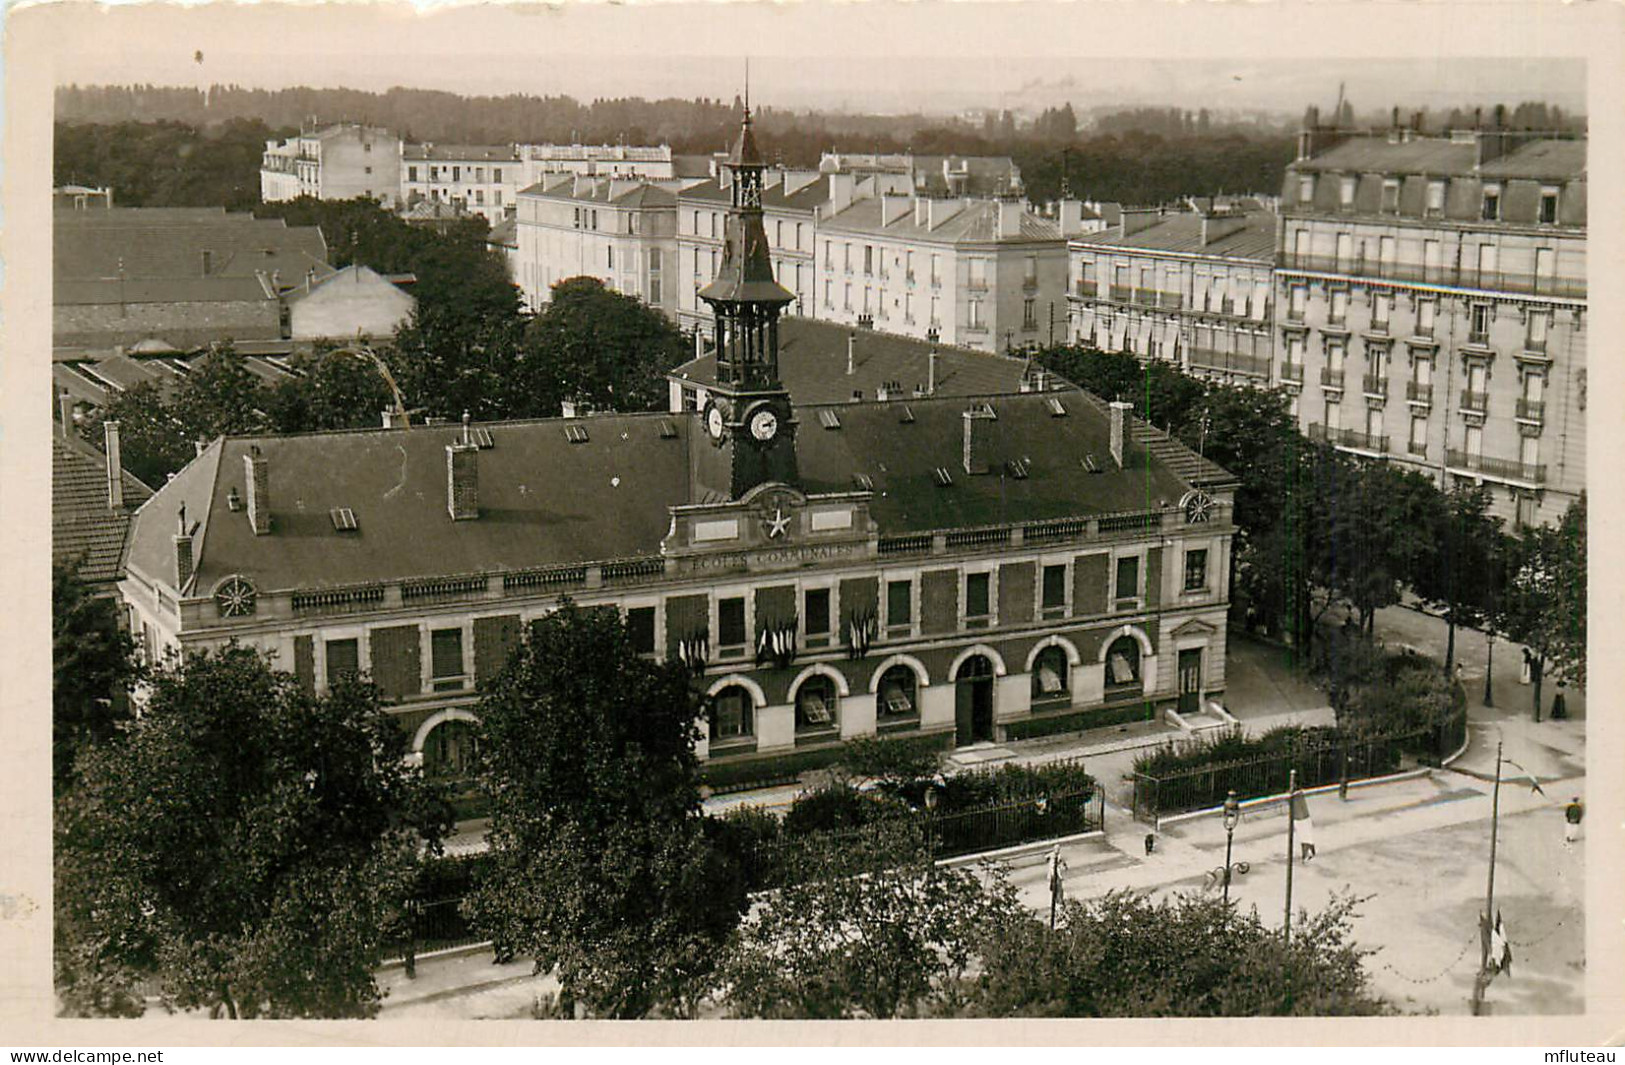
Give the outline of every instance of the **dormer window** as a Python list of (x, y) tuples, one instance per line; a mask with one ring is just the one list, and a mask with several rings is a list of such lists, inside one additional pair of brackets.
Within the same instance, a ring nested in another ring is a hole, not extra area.
[(1299, 203), (1308, 204), (1313, 201), (1315, 180), (1312, 174), (1299, 177)]
[(1539, 210), (1539, 223), (1544, 224), (1555, 224), (1558, 219), (1558, 204), (1559, 190), (1554, 187), (1542, 188)]
[(1498, 185), (1484, 187), (1482, 198), (1482, 220), (1489, 221), (1500, 221), (1500, 203), (1501, 191)]

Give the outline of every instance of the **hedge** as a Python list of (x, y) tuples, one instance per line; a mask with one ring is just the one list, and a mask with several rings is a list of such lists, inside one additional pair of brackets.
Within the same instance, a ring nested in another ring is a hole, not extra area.
[(1005, 727), (1008, 740), (1015, 741), (1038, 738), (1069, 732), (1079, 732), (1133, 722), (1154, 720), (1156, 708), (1149, 701), (1122, 707), (1109, 707), (1010, 722)]
[[(830, 746), (750, 758), (746, 760), (702, 764), (700, 771), (702, 783), (710, 787), (713, 793), (743, 790), (754, 787), (793, 782), (804, 772), (826, 768), (841, 761), (845, 752), (844, 744), (831, 744)], [(913, 749), (935, 752), (953, 747), (955, 733), (951, 730), (884, 740), (885, 744), (901, 744)]]

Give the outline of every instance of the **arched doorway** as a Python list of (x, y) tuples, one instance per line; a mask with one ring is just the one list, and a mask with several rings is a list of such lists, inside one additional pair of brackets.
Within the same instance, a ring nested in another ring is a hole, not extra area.
[(960, 747), (981, 742), (990, 742), (993, 738), (994, 666), (986, 656), (978, 654), (968, 658), (961, 664), (955, 677), (956, 697), (956, 742)]

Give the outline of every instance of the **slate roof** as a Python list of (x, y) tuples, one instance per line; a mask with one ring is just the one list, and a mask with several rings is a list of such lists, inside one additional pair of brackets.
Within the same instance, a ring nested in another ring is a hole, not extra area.
[(209, 276), (242, 278), (278, 272), (286, 285), (301, 280), (309, 269), (328, 272), (327, 247), (318, 226), (288, 227), (282, 219), (255, 219), (250, 214), (207, 209), (115, 208), (95, 211), (58, 210), (54, 215), (53, 275), (58, 281), (117, 278), (121, 274), (129, 280), (203, 278), (203, 251), (210, 252)]
[(402, 158), (414, 161), (449, 161), (458, 162), (468, 160), (483, 162), (502, 162), (518, 160), (517, 150), (511, 145), (467, 145), (409, 144), (402, 146)]
[[(676, 193), (668, 189), (633, 178), (618, 178), (596, 177), (583, 179), (581, 191), (577, 192), (575, 175), (551, 175), (519, 192), (522, 195), (581, 202), (610, 203), (631, 208), (670, 207), (676, 204)], [(617, 187), (629, 182), (636, 182), (634, 187), (616, 192)]]
[(674, 174), (678, 177), (685, 178), (702, 178), (709, 177), (711, 173), (712, 156), (706, 155), (674, 154), (671, 159)]
[[(830, 177), (824, 174), (786, 196), (782, 181), (763, 188), (762, 203), (764, 210), (795, 210), (808, 212), (830, 201)], [(714, 178), (684, 187), (678, 195), (678, 204), (693, 199), (724, 206), (731, 203), (730, 192)]]
[[(866, 399), (875, 399), (877, 389), (898, 381), (907, 393), (928, 383), (929, 342), (874, 330), (855, 330), (851, 327), (804, 317), (780, 318), (780, 379), (798, 403), (849, 403), (855, 391), (861, 391)], [(938, 395), (961, 396), (1017, 391), (1027, 368), (1027, 360), (939, 344), (936, 381)], [(673, 369), (667, 377), (708, 387), (716, 382), (716, 358), (713, 352)], [(854, 375), (846, 374), (848, 337), (856, 336)]]
[(489, 245), (516, 249), (518, 245), (517, 238), (517, 218), (505, 218), (490, 229), (485, 241)]
[[(460, 426), (218, 439), (153, 497), (137, 516), (127, 564), (153, 577), (172, 573), (171, 536), (179, 506), (195, 521), (193, 594), (206, 594), (226, 575), (241, 573), (263, 590), (328, 588), (369, 582), (495, 572), (656, 555), (670, 527), (669, 507), (697, 501), (689, 448), (706, 446), (694, 415), (636, 414), (489, 424), (495, 446), (479, 452), (479, 518), (454, 523), (446, 510), (446, 445), (461, 436)], [(853, 491), (853, 474), (866, 473), (875, 481), (873, 512), (884, 534), (1139, 510), (1177, 502), (1188, 485), (1161, 455), (1185, 460), (1189, 453), (1154, 430), (1136, 428), (1123, 470), (1110, 460), (1105, 403), (1077, 389), (988, 397), (998, 419), (987, 424), (992, 473), (969, 477), (961, 467), (965, 397), (838, 405), (839, 429), (823, 428), (817, 406), (797, 407), (801, 484), (809, 491)], [(273, 527), (270, 535), (254, 536), (245, 510), (232, 512), (225, 501), (233, 488), (244, 495), (244, 456), (257, 445), (268, 464)], [(339, 533), (328, 515), (335, 506), (353, 509), (359, 529)], [(564, 433), (568, 426), (584, 426), (590, 439), (572, 444)], [(1196, 458), (1192, 470), (1228, 481), (1212, 464)], [(953, 473), (953, 485), (939, 488), (932, 472), (940, 465)], [(1004, 463), (1018, 458), (1029, 465), (1026, 479), (1015, 477)], [(1102, 472), (1088, 473), (1082, 461), (1091, 454)], [(1053, 397), (1067, 412), (1056, 418), (1047, 405)]]
[(52, 506), (52, 563), (79, 559), (79, 576), (89, 583), (116, 581), (122, 574), (121, 559), (132, 512), (153, 494), (150, 488), (123, 470), (125, 508), (114, 511), (108, 504), (105, 457), (84, 440), (53, 433)]
[(1004, 237), (998, 236), (998, 201), (970, 200), (955, 214), (931, 229), (915, 222), (915, 211), (909, 208), (887, 226), (881, 223), (882, 202), (878, 199), (857, 201), (846, 209), (829, 217), (821, 225), (832, 232), (850, 232), (882, 234), (890, 239), (911, 240), (945, 243), (975, 243), (1062, 240), (1057, 222), (1046, 219), (1023, 207), (1019, 235)]
[(1168, 215), (1144, 229), (1128, 234), (1105, 232), (1074, 238), (1074, 243), (1153, 251), (1162, 251), (1258, 260), (1267, 263), (1273, 263), (1276, 235), (1276, 216), (1271, 213), (1249, 213), (1242, 228), (1217, 237), (1204, 246), (1201, 241), (1202, 219), (1194, 213), (1182, 212)]
[(211, 276), (183, 278), (137, 278), (121, 281), (114, 279), (81, 280), (56, 280), (54, 287), (54, 301), (58, 306), (108, 304), (251, 302), (273, 300), (277, 297), (269, 288), (268, 278), (263, 282), (257, 277), (228, 277)]
[(1392, 143), (1383, 137), (1360, 136), (1339, 143), (1308, 159), (1292, 163), (1292, 169), (1299, 172), (1337, 171), (1448, 176), (1476, 176), (1555, 180), (1567, 180), (1585, 176), (1587, 147), (1586, 140), (1533, 139), (1520, 144), (1501, 157), (1476, 168), (1477, 146), (1473, 141), (1455, 142), (1445, 138), (1422, 138)]

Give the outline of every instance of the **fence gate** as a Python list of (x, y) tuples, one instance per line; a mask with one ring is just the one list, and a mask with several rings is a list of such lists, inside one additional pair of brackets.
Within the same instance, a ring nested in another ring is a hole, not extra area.
[(1155, 825), (1158, 819), (1158, 780), (1136, 772), (1134, 778), (1132, 807), (1134, 819), (1138, 822)]

